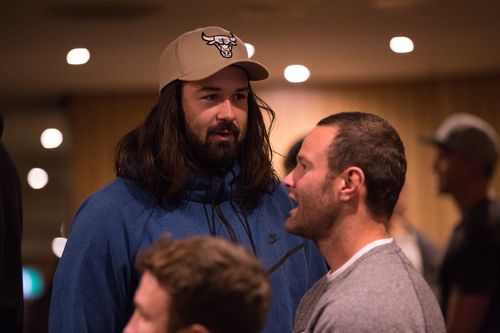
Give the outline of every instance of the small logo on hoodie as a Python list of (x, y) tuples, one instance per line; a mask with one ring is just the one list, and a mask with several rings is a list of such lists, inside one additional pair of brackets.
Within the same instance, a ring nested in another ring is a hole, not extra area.
[(274, 243), (278, 240), (278, 235), (273, 233), (270, 233), (268, 234), (267, 243), (270, 245)]

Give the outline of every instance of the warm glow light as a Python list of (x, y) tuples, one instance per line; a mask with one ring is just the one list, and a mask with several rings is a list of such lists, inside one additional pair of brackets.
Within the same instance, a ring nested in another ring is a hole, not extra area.
[(59, 147), (63, 141), (63, 136), (61, 132), (57, 129), (55, 128), (48, 128), (43, 131), (40, 138), (41, 143), (43, 147), (47, 149), (51, 149)]
[(402, 36), (397, 36), (399, 37), (395, 37), (391, 38), (390, 43), (390, 47), (393, 52), (398, 53), (409, 53), (413, 51), (414, 49), (414, 44), (412, 40), (410, 38)]
[(67, 240), (65, 237), (57, 237), (52, 240), (52, 250), (55, 255), (59, 258), (61, 257), (65, 247)]
[(84, 64), (88, 62), (90, 58), (90, 54), (88, 49), (84, 48), (74, 48), (67, 53), (66, 59), (68, 64), (73, 65), (80, 65)]
[(250, 58), (254, 55), (255, 51), (255, 49), (253, 45), (249, 43), (244, 43), (247, 50), (248, 56)]
[(298, 83), (306, 81), (309, 77), (310, 76), (310, 72), (308, 68), (302, 65), (288, 65), (284, 71), (284, 76), (287, 81), (294, 83)]
[(40, 189), (46, 186), (48, 182), (48, 175), (46, 171), (40, 168), (33, 168), (28, 172), (27, 179), (29, 186), (33, 188), (34, 189)]

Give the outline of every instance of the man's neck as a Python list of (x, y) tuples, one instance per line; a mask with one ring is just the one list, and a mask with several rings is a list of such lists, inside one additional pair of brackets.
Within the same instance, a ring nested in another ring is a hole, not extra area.
[(340, 267), (366, 245), (374, 241), (390, 237), (383, 223), (380, 223), (370, 218), (361, 218), (354, 216), (344, 219), (330, 229), (329, 236), (322, 239), (317, 242), (321, 252), (333, 272)]
[(462, 215), (464, 215), (473, 208), (481, 201), (488, 197), (488, 190), (486, 181), (477, 180), (479, 181), (473, 183), (468, 186), (464, 184), (463, 190), (452, 193), (452, 195), (457, 205), (460, 210)]

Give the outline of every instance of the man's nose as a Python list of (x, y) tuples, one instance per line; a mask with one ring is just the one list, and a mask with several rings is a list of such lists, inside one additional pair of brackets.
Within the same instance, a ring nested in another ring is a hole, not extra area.
[(291, 188), (293, 185), (293, 168), (283, 179), (283, 183), (287, 188)]
[(231, 101), (230, 99), (226, 99), (220, 104), (219, 109), (217, 115), (217, 119), (219, 120), (234, 121), (236, 113), (235, 112), (235, 107)]

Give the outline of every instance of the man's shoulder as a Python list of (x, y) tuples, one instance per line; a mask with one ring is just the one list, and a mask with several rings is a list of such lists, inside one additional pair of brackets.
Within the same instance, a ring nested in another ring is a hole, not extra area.
[(134, 181), (121, 178), (116, 179), (90, 195), (81, 205), (75, 215), (75, 220), (85, 220), (87, 224), (101, 224), (104, 218), (107, 225), (113, 224), (114, 221), (118, 221), (135, 216), (139, 213), (150, 208), (154, 207), (155, 203), (154, 198), (150, 193), (137, 186)]
[[(397, 245), (393, 242), (388, 244), (379, 246), (366, 253), (361, 257), (347, 270), (339, 277), (336, 287), (341, 289), (340, 294), (346, 294), (346, 297), (362, 298), (368, 295), (374, 296), (379, 294), (380, 297), (369, 297), (371, 302), (377, 303), (387, 301), (391, 299), (395, 300), (400, 298), (404, 299), (413, 297), (424, 289), (428, 288), (420, 273), (415, 269)], [(425, 292), (427, 298), (427, 290)], [(414, 300), (407, 300), (411, 302)]]
[(125, 204), (136, 201), (147, 202), (152, 201), (153, 197), (149, 192), (141, 188), (132, 180), (119, 177), (109, 183), (93, 193), (86, 199), (84, 203), (99, 206), (112, 206), (117, 205), (122, 206)]

